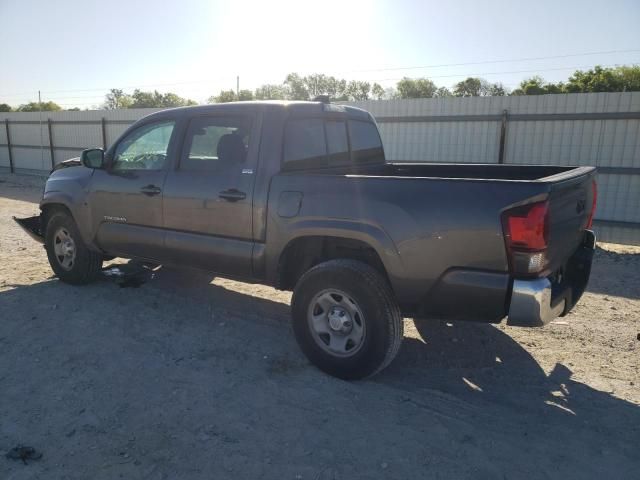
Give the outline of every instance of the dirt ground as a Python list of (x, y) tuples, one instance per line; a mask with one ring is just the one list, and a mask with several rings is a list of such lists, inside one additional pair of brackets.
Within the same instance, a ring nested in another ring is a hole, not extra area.
[(35, 214), (43, 182), (33, 177), (0, 175), (0, 451), (6, 451), (18, 444), (32, 445), (44, 454), (27, 465), (0, 456), (0, 479), (352, 479), (378, 478), (409, 479), (640, 478), (640, 248), (601, 244), (596, 256), (589, 290), (572, 313), (539, 330), (477, 324), (405, 320), (405, 342), (393, 365), (371, 380), (349, 383), (322, 374), (308, 363), (296, 346), (289, 323), (289, 294), (265, 287), (212, 278), (197, 272), (160, 269), (154, 278), (138, 288), (122, 288), (108, 278), (86, 287), (72, 287), (53, 279), (43, 248), (24, 234), (10, 216)]

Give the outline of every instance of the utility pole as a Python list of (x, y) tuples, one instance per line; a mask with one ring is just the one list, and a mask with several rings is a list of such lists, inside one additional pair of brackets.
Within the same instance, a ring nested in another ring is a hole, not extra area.
[(238, 101), (239, 99), (239, 74), (237, 77), (236, 94)]

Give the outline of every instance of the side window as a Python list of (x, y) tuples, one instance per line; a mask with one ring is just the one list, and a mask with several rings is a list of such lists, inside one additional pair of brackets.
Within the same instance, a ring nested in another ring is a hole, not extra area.
[(172, 120), (143, 126), (133, 131), (118, 144), (114, 155), (113, 166), (113, 170), (161, 170), (164, 166), (166, 160), (168, 148), (171, 137), (175, 124)]
[(374, 123), (354, 120), (349, 120), (349, 130), (353, 162), (357, 163), (374, 162), (372, 161), (380, 162), (384, 161), (384, 153), (380, 137), (377, 128)]
[(243, 117), (199, 117), (191, 120), (185, 139), (185, 143), (179, 169), (191, 171), (209, 171), (240, 164), (246, 160), (250, 142), (251, 119)]
[(290, 119), (285, 126), (284, 149), (284, 161), (287, 167), (293, 168), (307, 166), (325, 166), (327, 153), (323, 121), (320, 119)]
[(329, 166), (338, 165), (344, 165), (349, 163), (349, 151), (346, 122), (342, 121), (334, 121), (332, 120), (325, 123), (329, 157), (328, 158)]

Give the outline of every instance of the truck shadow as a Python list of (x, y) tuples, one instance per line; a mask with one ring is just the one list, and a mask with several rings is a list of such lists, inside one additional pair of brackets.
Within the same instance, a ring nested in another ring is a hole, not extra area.
[[(156, 409), (162, 408), (162, 421), (199, 423), (224, 421), (216, 416), (216, 407), (232, 418), (242, 418), (257, 411), (269, 412), (270, 418), (252, 423), (252, 438), (261, 446), (264, 434), (274, 446), (289, 440), (290, 430), (308, 423), (319, 426), (298, 439), (301, 449), (325, 448), (327, 458), (340, 459), (343, 446), (333, 448), (332, 440), (339, 431), (346, 449), (356, 449), (368, 437), (362, 462), (378, 466), (383, 455), (420, 457), (425, 452), (438, 452), (428, 470), (446, 476), (474, 478), (471, 468), (482, 466), (485, 472), (514, 471), (522, 473), (509, 478), (544, 477), (585, 478), (607, 472), (613, 478), (629, 478), (638, 467), (637, 446), (640, 442), (640, 407), (571, 379), (571, 370), (560, 362), (547, 374), (525, 348), (494, 325), (415, 320), (420, 338), (407, 337), (395, 363), (369, 381), (347, 383), (321, 375), (297, 350), (289, 326), (289, 305), (282, 301), (252, 295), (210, 283), (211, 276), (195, 272), (161, 268), (147, 284), (140, 284), (141, 292), (158, 305), (148, 306), (147, 300), (136, 302), (135, 322), (115, 316), (111, 322), (100, 322), (100, 333), (86, 336), (89, 352), (102, 352), (105, 337), (111, 329), (124, 334), (143, 358), (134, 369), (119, 365), (124, 371), (95, 384), (106, 392), (116, 391), (137, 392), (134, 382), (161, 375), (169, 386), (178, 378), (185, 394), (166, 403), (163, 383), (147, 383), (143, 396), (131, 397), (131, 405), (149, 405), (145, 418), (152, 423)], [(92, 310), (91, 298), (101, 298), (108, 311), (122, 309), (121, 289), (107, 280), (81, 290), (53, 280), (0, 292), (0, 339), (9, 345), (17, 332), (39, 331), (29, 324), (43, 321), (35, 328), (72, 328), (90, 332), (92, 320), (97, 324), (102, 312)], [(193, 331), (214, 339), (218, 328), (204, 312), (212, 305), (221, 317), (243, 317), (242, 328), (228, 331), (228, 337), (209, 347), (219, 349), (210, 365), (205, 356), (189, 370), (189, 343), (198, 344)], [(57, 371), (55, 361), (39, 367), (45, 370), (33, 376), (26, 357), (18, 348), (10, 359), (4, 351), (1, 366), (16, 365), (23, 384), (12, 386), (13, 392), (40, 392), (44, 403), (48, 390), (61, 388), (51, 379), (45, 388), (38, 384), (38, 376)], [(226, 341), (239, 346), (247, 339), (261, 336), (277, 361), (266, 369), (262, 360), (224, 348)], [(228, 396), (216, 397), (216, 380), (206, 389), (200, 386), (204, 370), (218, 368), (234, 372), (233, 377), (212, 377), (219, 382), (232, 381)], [(174, 294), (184, 298), (185, 304), (199, 305), (172, 330)], [(326, 415), (328, 405), (342, 412), (353, 408), (356, 397), (363, 404), (352, 428), (340, 414)], [(57, 305), (51, 318), (35, 320), (29, 309), (36, 298), (39, 305)], [(90, 361), (108, 371), (114, 360), (107, 349), (105, 354), (90, 353)], [(100, 393), (86, 389), (74, 401), (91, 409)], [(137, 418), (140, 409), (124, 412), (109, 404), (100, 406), (109, 415)], [(155, 336), (172, 340), (151, 345), (162, 350), (150, 355), (145, 331), (155, 331)], [(15, 406), (0, 398), (0, 415), (13, 422)], [(154, 358), (179, 356), (180, 364), (159, 365)], [(61, 295), (77, 295), (77, 305), (60, 302)], [(201, 401), (211, 407), (204, 412), (195, 407)], [(526, 470), (522, 465), (530, 461), (539, 470)], [(77, 320), (78, 312), (89, 312), (87, 320)], [(283, 425), (282, 430), (268, 430), (270, 424)], [(172, 350), (175, 343), (188, 351)], [(220, 424), (233, 431), (233, 424)]]

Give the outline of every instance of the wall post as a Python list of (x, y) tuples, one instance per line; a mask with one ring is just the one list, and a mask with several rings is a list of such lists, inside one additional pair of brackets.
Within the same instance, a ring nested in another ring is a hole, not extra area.
[(52, 121), (50, 117), (47, 121), (48, 125), (48, 130), (49, 144), (50, 156), (52, 170), (55, 166), (54, 147), (54, 143), (52, 133)]
[(8, 153), (9, 157), (10, 171), (12, 173), (14, 173), (14, 167), (13, 160), (11, 143), (10, 136), (9, 119), (5, 119), (5, 123), (7, 142)]
[(102, 138), (103, 150), (105, 150), (106, 152), (107, 146), (106, 127), (106, 118), (102, 116), (101, 121), (101, 128)]
[(505, 155), (506, 137), (506, 132), (508, 115), (508, 111), (505, 109), (502, 113), (500, 134), (499, 147), (499, 151), (498, 164), (504, 164)]

